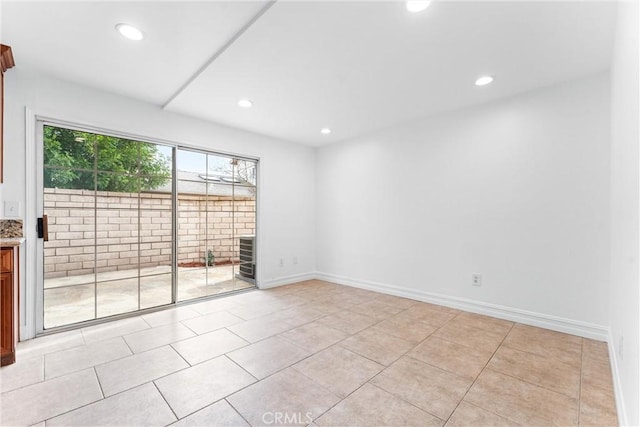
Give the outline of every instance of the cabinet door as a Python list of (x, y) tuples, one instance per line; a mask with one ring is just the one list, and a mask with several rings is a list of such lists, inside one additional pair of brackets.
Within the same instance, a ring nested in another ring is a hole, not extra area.
[(12, 273), (14, 269), (13, 268), (13, 251), (9, 249), (2, 249), (0, 253), (0, 273)]
[(0, 276), (0, 314), (1, 312), (0, 339), (1, 355), (3, 364), (5, 364), (5, 359), (8, 357), (13, 357), (14, 349), (14, 340), (13, 333), (14, 329), (13, 320), (13, 277), (11, 273), (2, 273)]

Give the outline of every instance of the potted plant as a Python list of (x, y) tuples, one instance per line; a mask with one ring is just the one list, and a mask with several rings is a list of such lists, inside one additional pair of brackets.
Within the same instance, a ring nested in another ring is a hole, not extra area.
[(212, 250), (207, 250), (207, 254), (205, 260), (207, 266), (214, 267), (215, 265), (215, 256)]

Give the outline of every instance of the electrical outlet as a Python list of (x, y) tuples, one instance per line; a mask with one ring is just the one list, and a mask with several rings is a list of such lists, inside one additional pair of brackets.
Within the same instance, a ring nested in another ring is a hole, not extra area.
[(618, 351), (620, 360), (622, 361), (624, 359), (624, 355), (623, 351), (624, 347), (624, 336), (622, 335), (620, 335), (619, 340)]
[(480, 274), (479, 274), (476, 273), (472, 274), (472, 286), (474, 286), (478, 287), (482, 286), (482, 275)]
[(298, 264), (298, 258), (294, 256), (292, 262), (293, 260), (293, 264), (296, 265)]
[(284, 259), (282, 258), (280, 258), (279, 263), (280, 267), (284, 267)]

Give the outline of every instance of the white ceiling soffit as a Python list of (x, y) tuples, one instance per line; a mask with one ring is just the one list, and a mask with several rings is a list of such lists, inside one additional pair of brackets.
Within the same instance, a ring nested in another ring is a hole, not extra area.
[[(492, 2), (438, 1), (421, 13), (409, 14), (401, 2), (303, 2), (279, 1), (165, 108), (171, 110), (293, 141), (317, 146), (350, 138), (416, 118), (484, 102), (608, 69), (613, 41), (616, 5), (611, 2), (544, 1)], [(482, 74), (495, 74), (495, 83), (481, 88), (474, 86), (475, 79)], [(248, 109), (237, 108), (237, 101), (242, 98), (252, 99), (255, 107)], [(324, 126), (334, 130), (330, 135), (321, 135), (319, 131)]]
[[(347, 139), (419, 117), (480, 103), (609, 68), (615, 21), (615, 4), (611, 2), (565, 1), (434, 1), (426, 11), (411, 15), (400, 1), (279, 1), (260, 16), (269, 5), (269, 1), (144, 1), (140, 2), (52, 1), (6, 1), (2, 1), (2, 42), (12, 46), (18, 67), (38, 70), (82, 84), (150, 102), (174, 111), (308, 145), (320, 145)], [(134, 24), (145, 32), (145, 40), (134, 43), (121, 37), (113, 28), (119, 22)], [(481, 88), (474, 86), (475, 79), (482, 74), (496, 75), (495, 83)], [(240, 109), (236, 103), (242, 98), (253, 100), (254, 108)], [(319, 133), (324, 126), (334, 130), (327, 136)]]
[[(160, 105), (167, 101), (216, 52), (265, 6), (267, 0), (246, 2), (185, 2), (145, 1), (139, 2), (117, 1), (2, 1), (2, 43), (11, 45), (18, 66), (27, 69), (36, 69), (61, 78)], [(128, 23), (140, 28), (145, 34), (144, 40), (137, 42), (128, 41), (113, 29), (117, 23)]]

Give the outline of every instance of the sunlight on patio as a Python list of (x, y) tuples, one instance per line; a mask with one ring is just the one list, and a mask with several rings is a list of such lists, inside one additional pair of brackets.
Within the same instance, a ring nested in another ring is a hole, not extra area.
[[(129, 312), (171, 303), (171, 266), (166, 266), (144, 268), (66, 277), (45, 279), (45, 288), (44, 325), (45, 329)], [(238, 270), (238, 266), (227, 265), (212, 267), (179, 267), (177, 281), (178, 301), (220, 294), (232, 291), (254, 287), (253, 283), (234, 277)], [(138, 294), (140, 303), (138, 307)]]

